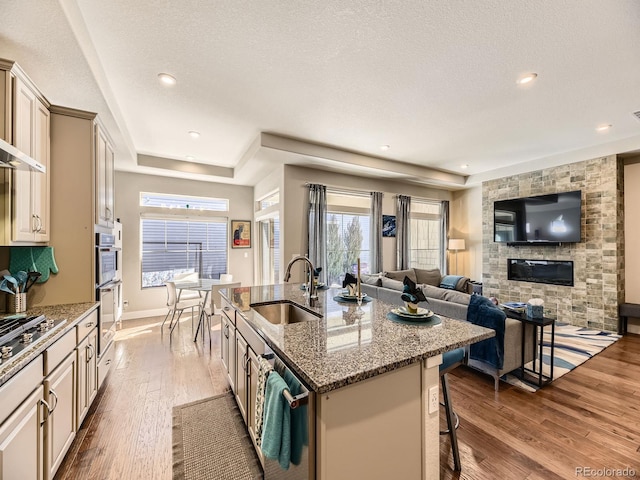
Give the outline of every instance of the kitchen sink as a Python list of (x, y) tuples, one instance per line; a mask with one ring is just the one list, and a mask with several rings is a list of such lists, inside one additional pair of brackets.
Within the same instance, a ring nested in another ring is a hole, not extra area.
[(279, 303), (274, 303), (254, 305), (250, 306), (253, 310), (272, 324), (291, 324), (303, 322), (311, 320), (318, 320), (321, 316), (321, 315), (310, 312), (292, 303), (286, 302), (277, 302)]

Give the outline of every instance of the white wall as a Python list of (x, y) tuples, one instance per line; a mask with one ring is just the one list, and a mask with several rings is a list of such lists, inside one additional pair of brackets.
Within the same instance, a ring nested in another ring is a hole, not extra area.
[[(148, 192), (223, 198), (229, 199), (229, 219), (253, 220), (253, 188), (209, 182), (203, 182), (149, 175), (144, 175), (118, 171), (115, 180), (116, 197), (115, 202), (115, 216), (121, 220), (123, 227), (123, 297), (129, 304), (123, 315), (124, 319), (166, 313), (166, 291), (164, 287), (141, 289), (140, 228), (140, 215), (139, 198), (140, 192)], [(252, 249), (228, 249), (228, 272), (233, 274), (235, 280), (247, 285), (253, 285), (253, 250), (255, 250), (255, 241), (252, 241)], [(253, 240), (256, 234), (252, 230)]]
[[(640, 204), (640, 163), (629, 164), (624, 166), (625, 184), (624, 188), (625, 206), (625, 301), (631, 303), (640, 303), (640, 284), (638, 280), (640, 277), (640, 252), (636, 246), (640, 237), (640, 210), (638, 207)], [(633, 333), (640, 333), (640, 319), (629, 319), (628, 330)]]
[[(304, 183), (319, 183), (331, 187), (362, 191), (380, 191), (384, 193), (383, 202), (383, 215), (395, 215), (395, 195), (401, 194), (436, 200), (451, 200), (451, 191), (404, 183), (382, 178), (366, 178), (289, 165), (284, 167), (284, 194), (281, 198), (282, 203), (284, 198), (284, 222), (286, 226), (282, 228), (283, 236), (283, 263), (287, 263), (293, 255), (306, 252), (306, 212), (308, 200), (308, 189)], [(383, 270), (396, 270), (396, 247), (395, 238), (383, 238)], [(301, 281), (295, 277), (293, 281)]]
[[(466, 276), (474, 280), (482, 281), (482, 236), (483, 232), (482, 215), (482, 190), (481, 185), (473, 188), (452, 193), (452, 200), (450, 204), (450, 225), (449, 234), (450, 238), (460, 238), (465, 240), (465, 250), (458, 252), (458, 274)], [(449, 256), (451, 271), (453, 271), (455, 260), (453, 254)]]

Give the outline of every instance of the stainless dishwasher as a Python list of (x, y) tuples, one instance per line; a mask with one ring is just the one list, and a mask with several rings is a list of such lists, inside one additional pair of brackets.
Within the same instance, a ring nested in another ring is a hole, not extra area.
[[(298, 395), (292, 395), (288, 390), (284, 390), (284, 395), (289, 404), (291, 411), (291, 422), (292, 428), (298, 428), (303, 432), (304, 440), (301, 446), (298, 464), (290, 463), (288, 470), (281, 468), (277, 459), (273, 460), (266, 458), (262, 455), (265, 480), (292, 480), (315, 479), (315, 394), (305, 386), (304, 382), (276, 355), (267, 346), (264, 355), (274, 367), (274, 371), (278, 372), (283, 378), (288, 377), (296, 380), (299, 384)], [(297, 459), (297, 454), (292, 456), (292, 461)]]

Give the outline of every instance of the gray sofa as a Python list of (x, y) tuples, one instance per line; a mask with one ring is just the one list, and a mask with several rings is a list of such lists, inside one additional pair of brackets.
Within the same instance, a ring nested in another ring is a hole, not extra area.
[[(422, 270), (418, 268), (400, 271), (387, 272), (371, 275), (362, 275), (362, 291), (372, 297), (391, 304), (402, 305), (403, 301), (399, 298), (403, 288), (403, 280), (405, 275), (412, 279), (422, 290), (428, 302), (428, 308), (437, 314), (460, 320), (467, 321), (467, 312), (471, 296), (472, 287), (468, 278), (464, 277), (456, 284), (456, 289), (440, 288), (442, 280), (439, 269)], [(504, 345), (504, 360), (502, 369), (498, 369), (487, 363), (477, 360), (469, 359), (469, 365), (494, 377), (495, 387), (497, 391), (500, 377), (516, 369), (521, 366), (522, 338), (523, 323), (514, 319), (506, 318), (505, 322)], [(525, 364), (534, 358), (534, 350), (531, 338), (535, 333), (532, 325), (527, 325), (525, 348)]]

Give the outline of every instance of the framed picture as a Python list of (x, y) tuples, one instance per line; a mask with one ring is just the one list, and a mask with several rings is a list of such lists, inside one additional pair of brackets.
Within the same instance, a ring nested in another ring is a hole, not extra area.
[(382, 215), (382, 237), (396, 237), (396, 216), (390, 215)]
[(232, 303), (236, 306), (242, 311), (246, 311), (250, 310), (250, 287), (238, 287), (233, 290), (233, 298)]
[(232, 248), (251, 248), (251, 221), (239, 220), (231, 220)]

